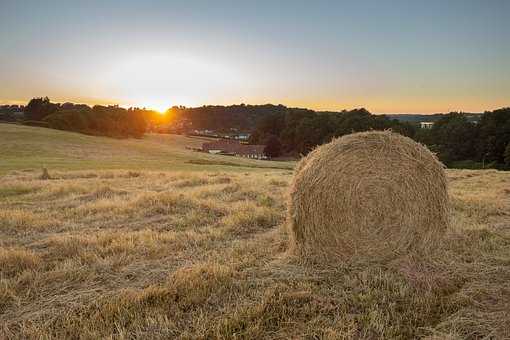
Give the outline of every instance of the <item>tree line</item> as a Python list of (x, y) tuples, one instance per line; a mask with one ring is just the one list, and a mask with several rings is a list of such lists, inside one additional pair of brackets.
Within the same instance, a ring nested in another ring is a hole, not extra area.
[(89, 134), (121, 138), (130, 137), (140, 138), (144, 135), (147, 125), (147, 117), (153, 114), (152, 111), (136, 108), (125, 109), (116, 105), (110, 106), (95, 105), (91, 107), (84, 104), (63, 103), (65, 104), (52, 103), (48, 97), (32, 99), (24, 109), (25, 120), (25, 124), (30, 125), (40, 126)]
[(349, 111), (333, 112), (316, 112), (311, 110), (290, 108), (281, 112), (276, 112), (260, 119), (250, 138), (250, 143), (276, 145), (275, 150), (279, 149), (282, 154), (305, 155), (316, 146), (328, 142), (334, 138), (351, 133), (372, 130), (384, 130), (389, 129), (412, 138), (416, 130), (412, 124), (392, 119), (382, 115), (374, 115), (364, 109), (357, 109)]
[(190, 108), (181, 106), (172, 107), (168, 112), (168, 117), (175, 121), (187, 121), (192, 123), (193, 129), (202, 130), (206, 129), (221, 132), (227, 132), (231, 129), (235, 129), (243, 131), (249, 131), (253, 130), (259, 120), (269, 115), (286, 112), (290, 109), (282, 105), (275, 105), (271, 104), (257, 105), (240, 104), (227, 106), (217, 105), (206, 105), (199, 107)]
[(183, 133), (196, 129), (208, 129), (218, 131), (238, 130), (251, 133), (250, 143), (267, 145), (266, 152), (273, 157), (284, 155), (298, 157), (311, 151), (315, 146), (329, 142), (333, 138), (354, 132), (391, 129), (426, 145), (449, 167), (474, 168), (490, 167), (502, 169), (510, 169), (510, 107), (482, 113), (478, 121), (473, 120), (472, 114), (457, 112), (434, 115), (435, 123), (431, 129), (420, 129), (418, 122), (408, 122), (383, 115), (374, 115), (364, 109), (346, 110), (338, 112), (320, 112), (299, 108), (291, 108), (281, 105), (255, 105), (205, 106), (193, 108), (173, 107), (163, 116), (154, 111), (137, 108), (124, 109), (117, 106), (88, 105), (68, 103), (53, 103), (47, 97), (31, 99), (27, 106), (2, 106), (2, 113), (6, 118), (23, 109), (25, 124), (41, 126), (90, 134), (117, 137), (141, 137), (150, 126), (165, 124), (174, 125), (185, 122)]
[(415, 134), (415, 139), (427, 145), (447, 166), (463, 168), (483, 168), (487, 167), (510, 170), (510, 108), (503, 108), (492, 111), (485, 111), (478, 122), (470, 121), (466, 114), (454, 112), (445, 115), (436, 122), (431, 129), (418, 129)]
[(24, 105), (0, 105), (0, 120), (4, 121), (13, 122), (17, 121), (22, 114), (24, 109)]
[(409, 137), (428, 146), (444, 164), (450, 167), (467, 168), (482, 168), (489, 167), (503, 169), (510, 169), (510, 108), (504, 108), (483, 113), (479, 121), (473, 121), (470, 114), (455, 112), (439, 115), (437, 120), (431, 129), (421, 129), (418, 123), (403, 122), (383, 115), (374, 115), (363, 109), (338, 112), (315, 112), (310, 110), (288, 109), (283, 112), (275, 112), (260, 119), (250, 138), (250, 143), (267, 144), (272, 157), (283, 154), (300, 155), (305, 155), (316, 146), (329, 142), (333, 138), (355, 132), (390, 129)]

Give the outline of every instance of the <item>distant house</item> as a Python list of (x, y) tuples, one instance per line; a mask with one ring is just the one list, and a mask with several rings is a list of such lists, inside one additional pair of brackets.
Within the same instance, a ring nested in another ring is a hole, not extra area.
[(420, 122), (420, 128), (425, 129), (431, 129), (433, 127), (434, 123), (435, 122)]
[(233, 150), (240, 144), (238, 141), (226, 139), (222, 139), (218, 140), (209, 142), (206, 142), (202, 144), (202, 151), (215, 154), (222, 153), (228, 153)]
[(217, 141), (207, 142), (203, 143), (202, 148), (202, 152), (207, 152), (213, 154), (220, 154), (257, 159), (265, 159), (269, 158), (264, 154), (265, 145), (256, 145), (242, 144), (236, 140), (222, 139)]
[(237, 150), (234, 154), (236, 156), (251, 158), (258, 159), (266, 159), (269, 158), (265, 155), (264, 150), (266, 146), (264, 145), (248, 145), (240, 144), (241, 148)]

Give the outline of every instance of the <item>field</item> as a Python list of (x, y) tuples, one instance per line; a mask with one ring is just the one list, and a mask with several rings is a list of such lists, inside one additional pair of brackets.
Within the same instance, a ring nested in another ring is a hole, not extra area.
[[(292, 338), (319, 339), (358, 338), (501, 339), (510, 338), (510, 173), (496, 171), (448, 170), (453, 223), (431, 258), (400, 258), (383, 265), (366, 258), (334, 266), (304, 265), (287, 254), (287, 236), (285, 225), (287, 187), (292, 177), (292, 163), (254, 161), (195, 153), (184, 149), (189, 140), (176, 136), (150, 136), (142, 140), (113, 140), (44, 129), (0, 124), (0, 168), (3, 172), (0, 182), (0, 338), (82, 338), (287, 339)], [(51, 179), (40, 179), (42, 165), (48, 167)]]
[(224, 170), (231, 171), (243, 171), (242, 167), (254, 169), (278, 168), (291, 169), (294, 164), (290, 163), (267, 161), (261, 162), (254, 160), (226, 156), (212, 155), (186, 150), (186, 147), (200, 147), (205, 140), (198, 138), (192, 138), (176, 135), (147, 134), (144, 139), (119, 139), (91, 136), (63, 131), (26, 126), (0, 123), (0, 175), (12, 170), (21, 170), (47, 167), (51, 169), (66, 170), (142, 169), (182, 171)]

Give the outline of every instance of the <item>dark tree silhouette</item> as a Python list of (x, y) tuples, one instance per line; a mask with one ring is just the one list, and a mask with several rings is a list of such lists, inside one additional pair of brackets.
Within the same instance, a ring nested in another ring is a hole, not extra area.
[(431, 141), (437, 146), (438, 156), (446, 164), (456, 161), (471, 159), (475, 159), (476, 155), (476, 146), (478, 131), (474, 123), (469, 122), (464, 114), (454, 112), (445, 116), (436, 122), (431, 130)]
[(506, 169), (510, 169), (510, 142), (509, 142), (506, 147), (504, 155), (504, 158)]
[(273, 135), (278, 137), (282, 145), (283, 152), (297, 155), (302, 154), (306, 154), (316, 146), (330, 141), (332, 138), (359, 131), (364, 131), (374, 129), (382, 130), (391, 128), (395, 131), (408, 136), (414, 136), (415, 128), (410, 124), (392, 120), (384, 116), (378, 116), (370, 114), (366, 109), (359, 109), (350, 111), (334, 112), (317, 112), (310, 110), (302, 109), (286, 108), (286, 110), (268, 115), (261, 119), (251, 137), (250, 143), (264, 143), (267, 137)]
[(478, 158), (480, 159), (484, 157), (486, 161), (502, 164), (504, 163), (504, 157), (505, 149), (510, 141), (510, 108), (503, 108), (493, 111), (484, 113), (478, 125), (479, 133), (478, 144)]
[(83, 104), (66, 103), (62, 104), (51, 103), (47, 97), (42, 98), (35, 98), (31, 100), (25, 109), (25, 114), (28, 119), (25, 124), (29, 125), (50, 127), (55, 129), (66, 130), (96, 135), (101, 135), (115, 137), (134, 137), (138, 138), (142, 137), (146, 129), (146, 117), (151, 116), (151, 111), (144, 110), (136, 108), (127, 110), (116, 106), (103, 106), (97, 105), (92, 108)]
[(271, 135), (266, 138), (265, 143), (266, 147), (264, 148), (264, 152), (267, 156), (272, 157), (277, 157), (281, 155), (282, 147), (281, 143), (278, 137), (274, 135)]
[(51, 103), (48, 97), (43, 97), (39, 98), (35, 98), (31, 100), (25, 108), (25, 115), (28, 120), (38, 121), (43, 119), (47, 116), (57, 111), (60, 105)]

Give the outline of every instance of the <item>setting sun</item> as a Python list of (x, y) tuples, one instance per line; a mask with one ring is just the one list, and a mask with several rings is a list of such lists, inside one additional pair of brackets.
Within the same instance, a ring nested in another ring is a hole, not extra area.
[(167, 104), (155, 102), (151, 103), (150, 102), (138, 106), (151, 110), (153, 110), (162, 115), (165, 115), (166, 112), (171, 106)]
[(131, 54), (113, 62), (107, 67), (104, 80), (107, 92), (112, 94), (115, 100), (130, 106), (144, 107), (162, 112), (171, 107), (171, 103), (188, 107), (200, 105), (209, 102), (215, 102), (225, 88), (238, 85), (238, 77), (233, 69), (219, 63), (189, 54), (163, 51), (159, 52), (143, 52)]

